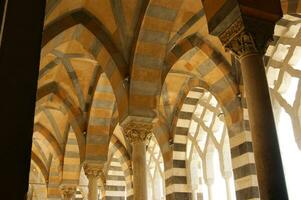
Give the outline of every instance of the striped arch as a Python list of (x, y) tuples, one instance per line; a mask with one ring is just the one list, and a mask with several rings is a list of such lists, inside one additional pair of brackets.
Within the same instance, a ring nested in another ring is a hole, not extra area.
[(220, 68), (225, 74), (226, 72), (231, 70), (231, 66), (230, 65), (222, 55), (211, 47), (211, 46), (206, 43), (198, 33), (195, 33), (189, 36), (188, 36), (177, 43), (168, 53), (165, 59), (165, 70), (162, 74), (162, 80), (163, 82), (168, 74), (168, 73), (176, 62), (186, 53), (195, 48), (196, 48), (200, 50), (205, 54), (206, 54), (208, 58), (212, 60), (214, 64)]
[[(201, 58), (196, 56), (193, 61), (180, 58), (182, 66), (193, 69), (198, 65), (197, 72), (190, 70), (176, 71), (179, 73), (189, 73), (199, 78), (208, 86), (207, 90), (213, 94), (219, 102), (223, 111), (225, 112), (225, 119), (227, 124), (231, 147), (232, 159), (237, 188), (237, 199), (243, 199), (249, 195), (255, 198), (258, 197), (257, 177), (254, 173), (255, 170), (253, 149), (251, 143), (251, 135), (248, 127), (243, 115), (244, 114), (240, 99), (238, 95), (240, 92), (237, 85), (233, 81), (227, 66), (224, 62), (216, 61), (217, 56), (213, 56), (215, 63), (211, 59), (197, 61)], [(196, 55), (204, 51), (193, 48), (188, 52), (192, 58)], [(176, 128), (174, 142), (176, 142), (177, 129)], [(186, 52), (182, 52), (179, 56), (183, 55)], [(217, 55), (216, 53), (211, 55)], [(211, 54), (207, 54), (207, 56)]]
[(89, 117), (86, 145), (86, 161), (90, 163), (103, 164), (107, 161), (107, 156), (108, 154), (110, 137), (112, 120), (114, 110), (115, 106), (115, 97), (110, 83), (108, 79), (104, 73), (100, 77), (98, 81), (97, 87), (94, 95)]
[(83, 134), (84, 126), (84, 121), (82, 112), (73, 102), (67, 91), (58, 83), (54, 81), (41, 86), (38, 88), (36, 100), (37, 102), (37, 107), (39, 107), (39, 100), (48, 95), (51, 94), (55, 95), (62, 103), (63, 107), (67, 112), (68, 113), (69, 121), (76, 135), (77, 141), (79, 146), (80, 154), (80, 158), (81, 162), (83, 161), (85, 148), (85, 139)]
[(31, 159), (39, 169), (44, 178), (46, 184), (47, 182), (48, 184), (49, 176), (48, 169), (47, 167), (37, 154), (33, 151), (32, 151), (31, 155)]
[[(196, 76), (200, 78), (208, 87), (207, 89), (217, 98), (224, 111), (229, 113), (226, 113), (226, 118), (227, 124), (235, 124), (241, 120), (241, 114), (240, 101), (237, 96), (240, 92), (239, 89), (238, 84), (234, 82), (234, 78), (230, 72), (230, 66), (223, 57), (223, 56), (214, 50), (207, 44), (196, 34), (186, 38), (173, 48), (167, 56), (165, 61), (166, 65), (165, 77), (171, 69), (173, 72), (173, 66), (177, 64), (180, 60), (183, 66), (183, 70), (176, 72), (181, 73), (187, 73), (187, 68), (189, 68), (190, 75)], [(198, 60), (197, 56), (204, 57), (204, 55), (207, 56), (207, 60)], [(181, 56), (185, 55), (189, 53), (190, 59), (186, 60)], [(162, 79), (165, 79), (164, 74)]]
[[(173, 136), (173, 141), (172, 148), (170, 151), (163, 155), (165, 166), (165, 173), (166, 195), (166, 200), (179, 198), (180, 199), (191, 199), (191, 192), (187, 182), (186, 157), (186, 142), (183, 145), (183, 141), (186, 141), (187, 134), (190, 127), (178, 127), (177, 124), (179, 120), (183, 117), (192, 117), (192, 114), (195, 108), (195, 105), (185, 107), (184, 105), (191, 103), (196, 104), (198, 101), (198, 99), (188, 99), (189, 94), (197, 94), (203, 91), (196, 86), (207, 87), (204, 83), (197, 79), (192, 78), (184, 89), (182, 95), (182, 96), (178, 102), (178, 110), (175, 112), (172, 130)], [(191, 115), (184, 111), (188, 108), (191, 112)]]
[[(172, 168), (172, 150), (171, 146), (174, 136), (174, 129), (175, 129), (178, 117), (178, 113), (180, 112), (181, 106), (183, 103), (188, 93), (193, 87), (200, 86), (207, 88), (209, 87), (203, 82), (195, 77), (190, 77), (184, 83), (176, 92), (178, 93), (176, 104), (174, 106), (174, 111), (170, 113), (170, 114), (172, 118), (172, 122), (171, 123), (167, 122), (165, 118), (159, 113), (158, 119), (159, 117), (158, 123), (155, 124), (154, 127), (153, 131), (160, 148), (163, 157), (165, 169), (169, 169)], [(162, 90), (161, 95), (162, 97), (163, 93), (163, 91)]]
[[(165, 62), (166, 67), (165, 77), (168, 72), (177, 62), (181, 61), (180, 65), (188, 68), (189, 70), (182, 69), (180, 70), (171, 70), (172, 73), (182, 73), (192, 77), (191, 83), (191, 87), (187, 86), (184, 90), (184, 92), (177, 105), (178, 109), (174, 114), (175, 115), (171, 129), (173, 136), (174, 148), (176, 148), (180, 145), (181, 155), (185, 154), (186, 148), (184, 151), (182, 144), (177, 145), (178, 135), (182, 135), (188, 133), (180, 129), (176, 126), (179, 120), (183, 116), (189, 116), (189, 114), (181, 112), (182, 106), (181, 101), (185, 103), (187, 94), (191, 88), (198, 86), (205, 88), (213, 94), (220, 103), (222, 109), (225, 113), (225, 117), (229, 132), (230, 137), (241, 133), (238, 145), (244, 143), (245, 134), (242, 127), (243, 123), (241, 103), (237, 95), (239, 92), (238, 87), (231, 76), (229, 64), (223, 59), (223, 57), (216, 52), (205, 43), (196, 34), (186, 38), (173, 48), (166, 58)], [(171, 151), (167, 152), (163, 152), (166, 169), (166, 177), (167, 197), (171, 198), (175, 195), (186, 195), (187, 199), (190, 194), (187, 186), (177, 188), (177, 172), (169, 169), (174, 169), (178, 165), (185, 168), (185, 156), (182, 161), (176, 154)], [(183, 193), (175, 194), (174, 191), (180, 191), (180, 189), (184, 189)], [(185, 54), (189, 54), (190, 58), (187, 59), (182, 57)], [(187, 182), (186, 175), (181, 180)], [(179, 173), (183, 173), (183, 169), (180, 169)], [(204, 54), (208, 58), (204, 59)], [(162, 79), (165, 80), (164, 73)], [(176, 183), (172, 184), (173, 180)]]
[[(196, 34), (194, 34), (181, 41), (180, 43), (173, 48), (166, 58), (165, 62), (167, 67), (166, 75), (171, 68), (180, 60), (182, 65), (188, 66), (191, 70), (175, 71), (178, 73), (186, 73), (200, 79), (203, 83), (199, 86), (205, 87), (209, 91), (216, 97), (225, 113), (225, 118), (229, 132), (232, 155), (232, 160), (236, 182), (237, 186), (241, 185), (242, 187), (237, 187), (237, 195), (238, 199), (244, 199), (249, 195), (255, 198), (258, 197), (257, 179), (254, 173), (254, 157), (251, 142), (250, 144), (251, 136), (247, 124), (244, 118), (244, 113), (238, 94), (240, 93), (238, 85), (233, 81), (234, 79), (230, 73), (230, 66), (220, 54), (215, 51), (208, 45)], [(183, 127), (178, 128), (175, 125), (181, 118), (181, 116), (191, 116), (189, 114), (180, 111), (175, 116), (174, 123), (174, 149), (179, 148), (179, 150), (186, 151), (182, 144), (177, 142), (181, 136), (187, 134), (188, 129), (183, 132)], [(169, 190), (167, 190), (171, 196), (176, 195), (173, 190), (178, 191), (177, 188), (176, 183), (172, 184), (168, 178), (177, 181), (177, 177), (173, 178), (173, 174), (178, 174), (172, 171), (167, 171), (167, 182), (166, 186), (171, 185)], [(185, 54), (191, 54), (190, 58), (200, 53), (205, 54), (209, 59), (198, 62), (189, 61), (192, 59), (185, 60), (181, 57)], [(173, 153), (173, 163), (165, 166), (177, 165), (185, 167), (185, 157), (179, 160), (179, 156), (177, 154), (183, 155), (183, 151), (179, 153)], [(186, 185), (186, 191), (177, 195), (186, 195), (187, 199), (190, 194), (189, 188)], [(187, 181), (186, 174), (182, 180), (183, 182)], [(191, 71), (198, 66), (197, 72)], [(245, 181), (245, 184), (238, 184), (244, 181)], [(164, 74), (163, 75), (162, 79), (165, 79)], [(178, 108), (182, 108), (182, 106), (178, 106)], [(186, 98), (184, 102), (185, 105)]]
[[(53, 71), (59, 65), (64, 66), (65, 71), (67, 74), (71, 82), (73, 88), (81, 109), (87, 115), (90, 109), (91, 103), (97, 82), (99, 77), (102, 72), (100, 65), (96, 62), (94, 56), (83, 47), (81, 42), (73, 38), (77, 31), (81, 32), (80, 29), (80, 25), (71, 29), (70, 32), (71, 36), (73, 34), (72, 38), (68, 38), (71, 39), (67, 41), (57, 42), (61, 44), (52, 48), (54, 49), (48, 49), (44, 48), (44, 57), (40, 60), (39, 82), (43, 82), (48, 79), (47, 75)], [(93, 70), (89, 71), (89, 73), (83, 75), (86, 77), (85, 80), (82, 80), (80, 74), (78, 75), (76, 71), (77, 65), (72, 64), (72, 61), (80, 61), (82, 64), (86, 62), (90, 69), (93, 65)], [(73, 52), (69, 53), (70, 49), (58, 50), (62, 47), (67, 45), (71, 45), (74, 47), (70, 50), (77, 49)], [(82, 81), (87, 81), (87, 88), (82, 88), (79, 86)], [(53, 39), (55, 44), (57, 45), (56, 40), (57, 39)], [(64, 34), (70, 34), (67, 30)], [(51, 45), (48, 46), (52, 47)]]
[[(60, 17), (50, 24), (45, 27), (43, 39), (42, 57), (61, 44), (68, 41), (75, 40), (79, 41), (86, 50), (93, 56), (107, 76), (111, 83), (118, 105), (118, 111), (120, 114), (119, 118), (122, 119), (127, 116), (128, 104), (128, 96), (127, 91), (124, 85), (124, 79), (127, 75), (126, 68), (126, 63), (121, 54), (113, 42), (107, 31), (100, 21), (85, 9), (74, 10), (67, 13)], [(95, 74), (95, 89), (101, 71)], [(92, 89), (90, 95), (94, 94)]]
[(61, 191), (60, 186), (62, 179), (62, 165), (61, 165), (59, 160), (58, 159), (53, 157), (50, 165), (49, 176), (49, 181), (47, 191), (48, 189), (47, 196), (49, 200), (61, 200)]
[(167, 50), (167, 46), (174, 23), (183, 1), (181, 0), (168, 0), (164, 1), (154, 0), (150, 0), (146, 10), (137, 41), (133, 62), (131, 75), (130, 98), (129, 113), (133, 116), (140, 116), (152, 118), (156, 117), (156, 113), (154, 110), (157, 106), (158, 100), (163, 82), (162, 82), (157, 78), (161, 76), (164, 58)]
[(107, 173), (105, 193), (105, 198), (106, 200), (115, 199), (125, 200), (126, 191), (126, 187), (125, 176), (123, 171), (121, 167), (120, 158), (117, 154), (113, 154), (108, 164)]
[(44, 167), (37, 164), (32, 159), (30, 169), (31, 167), (30, 175), (29, 186), (27, 195), (28, 199), (33, 199), (31, 200), (39, 199), (43, 199), (47, 198), (47, 180), (46, 180), (42, 170), (45, 170), (40, 167)]
[[(186, 151), (187, 137), (192, 116), (197, 104), (200, 94), (205, 90), (199, 87), (194, 87), (189, 92), (183, 103), (177, 117), (177, 124), (174, 131), (174, 140), (172, 160), (172, 169), (167, 169), (166, 174), (167, 199), (180, 198), (191, 198), (191, 191), (187, 182), (186, 159)], [(244, 126), (238, 127), (235, 125), (227, 124), (230, 139), (232, 163), (236, 188), (236, 192), (237, 200), (252, 199), (256, 199), (259, 197), (259, 193), (256, 175), (255, 163), (251, 141), (251, 137), (250, 133)], [(238, 133), (234, 133), (234, 127), (237, 129)]]
[(81, 167), (80, 157), (79, 153), (79, 149), (76, 137), (74, 132), (71, 127), (70, 127), (67, 141), (65, 149), (64, 160), (63, 168), (62, 181), (62, 185), (66, 185), (77, 186), (79, 183)]
[(63, 152), (60, 145), (57, 141), (55, 137), (53, 135), (44, 125), (39, 122), (36, 122), (34, 125), (34, 133), (36, 134), (40, 134), (48, 141), (50, 145), (57, 157), (60, 161), (61, 162), (62, 162), (63, 156)]
[(81, 24), (87, 28), (90, 32), (96, 36), (99, 41), (107, 50), (109, 54), (113, 56), (113, 59), (121, 73), (124, 74), (126, 73), (126, 63), (118, 49), (114, 44), (109, 32), (103, 24), (94, 15), (84, 8), (73, 10), (59, 17), (44, 28), (42, 43), (43, 47), (51, 40), (56, 36), (61, 33), (70, 28), (78, 24)]
[(118, 158), (125, 177), (126, 186), (126, 190), (127, 200), (129, 200), (133, 199), (133, 188), (132, 177), (133, 173), (132, 170), (130, 157), (126, 149), (123, 145), (118, 139), (117, 137), (113, 135), (111, 138), (110, 144), (110, 148), (109, 157), (112, 158), (115, 154)]

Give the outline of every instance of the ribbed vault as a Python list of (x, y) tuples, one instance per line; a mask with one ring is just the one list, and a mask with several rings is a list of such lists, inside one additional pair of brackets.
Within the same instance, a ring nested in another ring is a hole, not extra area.
[[(132, 149), (124, 134), (120, 125), (129, 116), (140, 117), (148, 119), (157, 119), (152, 133), (154, 137), (151, 141), (148, 152), (156, 152), (160, 158), (155, 159), (160, 185), (165, 185), (164, 194), (169, 198), (185, 198), (177, 193), (191, 193), (187, 179), (185, 155), (187, 140), (190, 125), (201, 97), (205, 91), (215, 98), (224, 117), (225, 126), (228, 131), (231, 156), (237, 199), (244, 199), (246, 194), (254, 199), (258, 197), (258, 187), (246, 105), (240, 71), (230, 53), (226, 52), (218, 39), (208, 34), (207, 22), (201, 0), (47, 0), (39, 73), (33, 136), (29, 195), (34, 199), (61, 199), (61, 185), (77, 185), (79, 199), (87, 196), (88, 187), (83, 170), (84, 164), (91, 163), (102, 167), (104, 175), (98, 184), (100, 197), (119, 197), (131, 199), (133, 195), (133, 183), (131, 157)], [(301, 12), (301, 2), (296, 0), (281, 0), (283, 11), (291, 16), (300, 17), (296, 13)], [(271, 50), (266, 55), (266, 63), (276, 53)], [(183, 186), (183, 191), (177, 191), (178, 185)], [(156, 158), (150, 154), (150, 160)], [(153, 171), (150, 177), (155, 178)]]

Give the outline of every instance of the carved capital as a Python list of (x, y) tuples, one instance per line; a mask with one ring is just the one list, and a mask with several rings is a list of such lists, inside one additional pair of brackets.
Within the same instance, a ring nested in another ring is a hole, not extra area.
[(152, 133), (153, 126), (152, 123), (141, 122), (139, 121), (130, 121), (123, 126), (124, 132), (124, 134), (128, 141), (132, 144), (136, 142), (147, 142), (150, 140)]
[(68, 198), (72, 199), (70, 198), (74, 197), (76, 190), (76, 186), (72, 185), (62, 185), (61, 188), (62, 193), (64, 197), (70, 199)]
[(239, 18), (230, 26), (222, 33), (218, 36), (224, 47), (238, 58), (240, 58), (250, 54), (260, 54), (264, 55), (269, 43), (273, 40), (273, 36), (274, 24), (264, 21), (244, 16), (243, 18)]
[(101, 166), (90, 164), (85, 164), (84, 166), (84, 170), (87, 177), (90, 178), (88, 177), (93, 177), (97, 178), (102, 176), (103, 175), (103, 171)]

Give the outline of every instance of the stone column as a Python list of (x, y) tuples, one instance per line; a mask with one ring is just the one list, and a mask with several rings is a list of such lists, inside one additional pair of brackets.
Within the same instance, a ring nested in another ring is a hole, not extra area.
[[(283, 170), (279, 147), (269, 93), (264, 67), (263, 58), (268, 42), (273, 39), (274, 29), (276, 22), (283, 17), (280, 0), (254, 0), (250, 4), (248, 0), (214, 1), (209, 1), (202, 0), (207, 19), (209, 33), (218, 37), (227, 50), (231, 51), (241, 63), (241, 69), (249, 115), (249, 119), (252, 137), (260, 194), (260, 198), (264, 200), (277, 199), (285, 200), (288, 199)], [(256, 194), (252, 197), (256, 198)]]
[(225, 181), (227, 196), (227, 200), (232, 200), (232, 197), (231, 184), (232, 171), (225, 171), (224, 173), (223, 171), (223, 176)]
[(89, 164), (85, 164), (84, 169), (86, 175), (89, 181), (88, 188), (89, 192), (88, 193), (88, 199), (91, 200), (97, 200), (98, 198), (98, 180), (101, 175), (102, 177), (103, 172), (102, 171), (102, 167), (97, 166)]
[(63, 199), (66, 200), (73, 200), (75, 199), (76, 187), (76, 186), (63, 185), (61, 188), (63, 196)]
[(124, 129), (124, 133), (128, 141), (131, 143), (132, 147), (132, 155), (133, 175), (134, 197), (135, 200), (147, 200), (147, 184), (146, 161), (146, 142), (148, 142), (151, 136), (152, 130), (152, 124), (150, 123), (146, 123), (134, 121), (130, 121), (129, 123), (125, 124)]
[(259, 40), (256, 34), (246, 31), (242, 31), (232, 39), (229, 43), (225, 45), (239, 60), (241, 64), (241, 68), (248, 109), (250, 126), (252, 135), (252, 139), (254, 152), (261, 199), (265, 200), (274, 199), (288, 199), (284, 175), (278, 140), (271, 103), (267, 81), (264, 67), (263, 58), (264, 53), (269, 34), (266, 35), (266, 40), (263, 39)]
[(213, 195), (215, 191), (213, 189), (214, 179), (210, 178), (209, 179), (208, 178), (206, 182), (208, 190), (208, 194), (209, 200), (213, 200), (214, 198), (214, 196)]

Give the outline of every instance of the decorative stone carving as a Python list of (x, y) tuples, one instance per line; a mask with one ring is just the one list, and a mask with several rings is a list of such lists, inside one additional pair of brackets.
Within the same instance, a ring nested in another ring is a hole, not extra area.
[(152, 132), (153, 127), (152, 123), (148, 123), (137, 121), (130, 121), (123, 126), (125, 136), (131, 144), (137, 142), (146, 142), (150, 140)]
[(62, 185), (61, 188), (63, 195), (65, 199), (72, 199), (74, 197), (76, 190), (76, 186), (70, 185)]
[(87, 177), (89, 178), (89, 176), (98, 177), (104, 176), (103, 173), (102, 167), (100, 166), (95, 165), (91, 164), (85, 164), (84, 166), (84, 170)]
[(102, 171), (104, 170), (102, 170), (99, 177), (100, 178), (104, 188), (106, 187), (106, 177), (104, 172)]
[(273, 34), (274, 24), (260, 20), (244, 16), (239, 18), (229, 27), (222, 33), (218, 36), (220, 40), (224, 46), (226, 50), (231, 51), (238, 59), (246, 55), (254, 53), (264, 54), (268, 45), (273, 39)]
[(241, 33), (244, 29), (244, 27), (243, 22), (241, 18), (240, 18), (237, 20), (227, 29), (219, 36), (219, 38), (222, 43), (222, 44), (226, 44), (234, 38), (237, 34)]
[(238, 57), (242, 57), (245, 55), (247, 55), (253, 53), (259, 53), (265, 50), (258, 50), (258, 48), (254, 40), (254, 39), (253, 35), (247, 32), (243, 31), (229, 42), (225, 47), (227, 51), (230, 50), (234, 55)]

